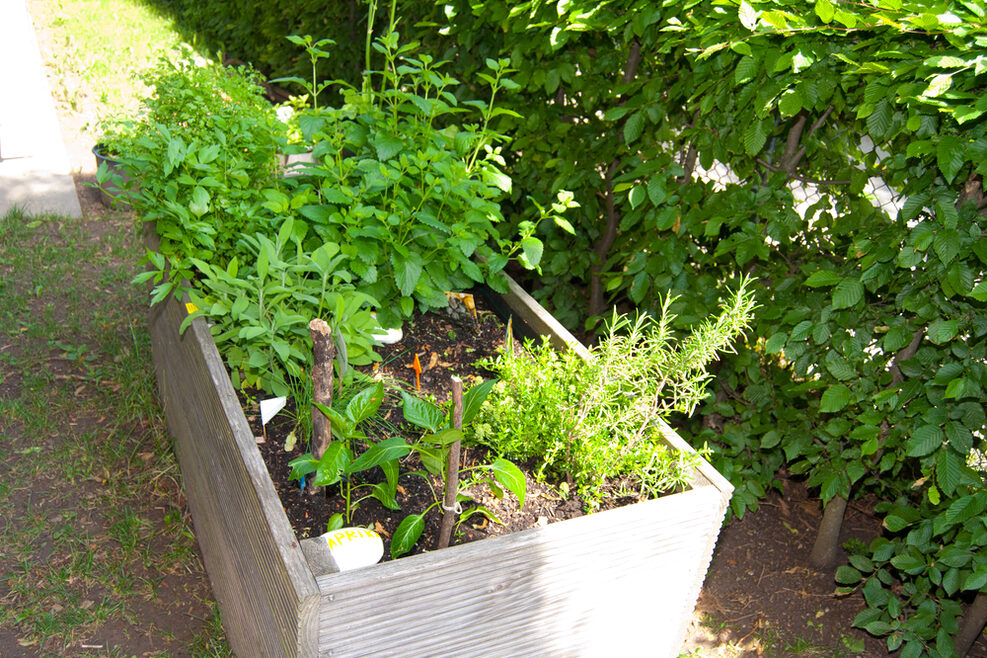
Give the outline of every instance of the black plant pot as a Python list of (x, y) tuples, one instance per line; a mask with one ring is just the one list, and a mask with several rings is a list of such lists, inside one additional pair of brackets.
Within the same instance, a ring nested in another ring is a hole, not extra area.
[(125, 194), (130, 178), (121, 162), (110, 155), (105, 144), (97, 143), (92, 149), (98, 170), (100, 165), (104, 163), (111, 176), (99, 189), (99, 197), (102, 204), (106, 207), (112, 207), (120, 196)]

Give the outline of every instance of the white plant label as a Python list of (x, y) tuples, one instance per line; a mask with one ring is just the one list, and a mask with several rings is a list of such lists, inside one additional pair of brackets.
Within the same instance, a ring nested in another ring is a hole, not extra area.
[(262, 425), (266, 425), (277, 413), (285, 407), (286, 403), (286, 397), (278, 397), (260, 401), (260, 408)]

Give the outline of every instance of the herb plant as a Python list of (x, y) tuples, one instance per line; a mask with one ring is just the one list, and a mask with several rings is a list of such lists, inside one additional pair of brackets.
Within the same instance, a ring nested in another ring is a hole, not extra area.
[(474, 439), (504, 453), (521, 459), (536, 458), (542, 463), (536, 473), (543, 477), (548, 473), (574, 483), (578, 494), (592, 506), (600, 502), (607, 479), (622, 479), (622, 485), (647, 498), (685, 484), (694, 464), (685, 456), (668, 449), (656, 419), (674, 412), (689, 413), (704, 396), (709, 364), (741, 334), (750, 318), (754, 303), (749, 281), (744, 280), (714, 321), (708, 319), (682, 340), (676, 340), (671, 329), (674, 316), (669, 309), (674, 300), (668, 297), (658, 318), (640, 315), (634, 320), (615, 313), (604, 338), (585, 360), (572, 351), (557, 352), (544, 340), (540, 345), (529, 342), (524, 352), (507, 347), (496, 360), (483, 363), (501, 376), (474, 429)]
[[(340, 243), (359, 280), (359, 287), (382, 302), (378, 314), (384, 326), (395, 326), (417, 306), (424, 309), (446, 306), (445, 291), (468, 288), (482, 281), (503, 290), (505, 283), (499, 275), (518, 246), (502, 238), (497, 226), (503, 219), (498, 202), (511, 190), (511, 179), (500, 170), (504, 164), (498, 148), (505, 139), (490, 128), (490, 120), (507, 112), (493, 106), (498, 90), (514, 88), (507, 59), (488, 61), (488, 71), (478, 77), (490, 86), (490, 101), (461, 101), (451, 92), (460, 82), (442, 72), (443, 63), (426, 54), (417, 54), (418, 43), (400, 44), (392, 21), (391, 29), (372, 44), (385, 60), (381, 70), (368, 72), (363, 89), (346, 88), (344, 106), (300, 113), (296, 119), (304, 142), (310, 146), (316, 163), (303, 168), (304, 175), (287, 182), (294, 187), (293, 203), (322, 239)], [(520, 263), (537, 268), (543, 249), (531, 230), (522, 233)], [(303, 44), (316, 57), (309, 39), (295, 37), (292, 41)]]

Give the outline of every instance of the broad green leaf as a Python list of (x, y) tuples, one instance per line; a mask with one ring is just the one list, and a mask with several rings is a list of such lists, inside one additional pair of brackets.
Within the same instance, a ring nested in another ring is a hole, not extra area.
[(950, 497), (961, 482), (963, 474), (963, 467), (962, 458), (952, 450), (940, 450), (936, 456), (936, 481), (944, 494)]
[(401, 151), (404, 147), (402, 140), (395, 136), (385, 133), (379, 133), (373, 137), (373, 143), (376, 150), (378, 159), (382, 162), (391, 159)]
[(857, 372), (844, 357), (834, 350), (827, 351), (824, 363), (828, 371), (837, 379), (844, 382), (857, 376)]
[(987, 302), (987, 278), (976, 285), (967, 295), (968, 296), (982, 302)]
[(667, 197), (667, 193), (664, 186), (664, 179), (658, 176), (654, 176), (649, 181), (647, 187), (647, 193), (653, 205), (657, 206), (663, 203)]
[(490, 466), (497, 481), (516, 496), (519, 504), (519, 508), (523, 508), (526, 491), (526, 484), (524, 476), (518, 467), (511, 462), (502, 458), (498, 458)]
[(462, 422), (464, 427), (468, 425), (473, 419), (494, 386), (498, 381), (495, 379), (488, 379), (472, 387), (463, 394), (463, 411)]
[(404, 391), (400, 391), (403, 402), (403, 414), (406, 421), (423, 428), (432, 433), (436, 433), (443, 425), (445, 421), (445, 414), (442, 409), (431, 403), (413, 396)]
[(330, 407), (320, 403), (314, 403), (314, 406), (330, 420), (331, 425), (333, 432), (338, 434), (343, 437), (351, 437), (355, 429), (355, 423), (347, 416)]
[(958, 254), (960, 250), (961, 240), (959, 232), (954, 229), (944, 229), (938, 231), (933, 242), (933, 247), (941, 262), (945, 265), (949, 265)]
[(401, 509), (400, 505), (398, 504), (394, 495), (390, 488), (380, 482), (372, 486), (370, 495), (381, 503), (386, 508), (397, 511)]
[(952, 135), (943, 135), (939, 139), (936, 149), (938, 167), (948, 182), (952, 183), (956, 175), (963, 166), (965, 159), (965, 150), (962, 142), (959, 137)]
[(521, 244), (522, 250), (528, 265), (532, 268), (537, 268), (541, 261), (544, 247), (542, 241), (534, 237), (527, 237), (521, 240)]
[(773, 448), (779, 444), (781, 440), (781, 434), (776, 430), (770, 430), (762, 436), (760, 443), (761, 449), (768, 449)]
[(755, 156), (761, 151), (766, 142), (768, 134), (768, 129), (765, 121), (755, 119), (749, 124), (744, 133), (744, 144), (745, 150), (748, 156)]
[(379, 408), (384, 398), (384, 392), (383, 383), (378, 381), (372, 386), (362, 391), (353, 397), (348, 404), (346, 410), (346, 414), (355, 425), (369, 418), (375, 414)]
[(646, 191), (643, 185), (636, 185), (631, 188), (628, 199), (632, 209), (636, 208), (643, 202), (646, 197)]
[(886, 99), (882, 99), (875, 104), (874, 111), (867, 117), (866, 122), (869, 133), (877, 143), (887, 137), (892, 124), (892, 118), (893, 112), (890, 102)]
[(412, 294), (422, 274), (422, 266), (420, 258), (417, 254), (413, 253), (406, 257), (396, 252), (391, 252), (391, 262), (394, 269), (395, 280), (401, 293), (404, 297), (411, 297)]
[(198, 217), (208, 212), (210, 197), (208, 192), (202, 186), (196, 186), (193, 191), (191, 199), (189, 203), (189, 210)]
[(932, 342), (938, 345), (942, 345), (949, 342), (957, 335), (959, 328), (959, 322), (956, 320), (944, 320), (940, 318), (932, 322), (927, 329), (927, 335)]
[(982, 567), (967, 576), (963, 583), (962, 587), (963, 591), (980, 590), (987, 586), (987, 567)]
[(883, 526), (892, 532), (899, 532), (910, 524), (899, 516), (891, 514), (885, 517), (883, 521)]
[(343, 514), (337, 512), (332, 515), (327, 523), (326, 532), (331, 532), (340, 528), (344, 527), (345, 520)]
[(445, 447), (463, 439), (463, 433), (462, 429), (446, 428), (433, 434), (423, 437), (421, 441), (431, 444)]
[(330, 444), (326, 449), (319, 461), (314, 484), (318, 486), (328, 486), (339, 482), (342, 474), (353, 457), (344, 442), (338, 441)]
[(802, 110), (803, 102), (801, 95), (798, 91), (793, 89), (783, 95), (778, 106), (779, 111), (783, 117), (790, 117), (796, 115)]
[(422, 515), (418, 514), (411, 514), (406, 517), (400, 522), (391, 539), (390, 552), (392, 559), (395, 559), (411, 550), (422, 534), (424, 527), (424, 520)]
[(305, 454), (290, 461), (288, 465), (292, 469), (289, 475), (289, 480), (296, 480), (317, 470), (319, 462), (310, 454)]
[(936, 98), (942, 95), (949, 90), (953, 83), (953, 74), (936, 74), (931, 78), (927, 87), (922, 95), (929, 98)]
[(863, 576), (856, 568), (846, 565), (840, 565), (837, 569), (835, 577), (836, 582), (845, 585), (854, 585), (858, 583), (862, 580)]
[(816, 0), (814, 8), (816, 14), (823, 23), (830, 23), (833, 19), (835, 12), (835, 10), (831, 0)]
[(833, 308), (836, 309), (850, 308), (858, 303), (863, 299), (864, 293), (864, 286), (858, 279), (845, 279), (836, 286), (833, 292)]
[(890, 327), (883, 340), (883, 346), (884, 350), (890, 353), (894, 353), (908, 345), (912, 340), (913, 332), (902, 326)]
[(843, 281), (843, 277), (835, 272), (828, 270), (818, 270), (811, 275), (805, 280), (804, 285), (811, 287), (822, 287), (835, 285)]
[(844, 409), (850, 402), (852, 398), (852, 392), (845, 384), (836, 384), (827, 388), (822, 397), (821, 402), (820, 411), (826, 413), (833, 413)]
[(626, 144), (630, 145), (639, 139), (643, 131), (645, 119), (644, 111), (638, 110), (627, 119), (624, 125), (623, 133)]
[(346, 467), (347, 474), (368, 470), (388, 461), (397, 460), (412, 452), (412, 447), (406, 443), (402, 437), (392, 437), (383, 441), (374, 444)]
[(941, 446), (943, 441), (943, 432), (938, 426), (932, 425), (923, 425), (914, 431), (908, 441), (908, 449), (906, 455), (914, 457), (922, 457), (930, 454)]
[(735, 70), (734, 77), (735, 86), (752, 80), (757, 72), (758, 65), (757, 60), (752, 57), (742, 57), (739, 61)]
[(769, 354), (779, 353), (783, 349), (788, 338), (787, 334), (783, 332), (779, 332), (772, 335), (765, 343), (765, 352)]

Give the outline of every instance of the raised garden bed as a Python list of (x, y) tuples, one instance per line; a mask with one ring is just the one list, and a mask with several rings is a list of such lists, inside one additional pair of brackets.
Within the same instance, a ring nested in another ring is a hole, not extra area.
[[(170, 431), (177, 438), (179, 459), (198, 539), (232, 649), (241, 656), (500, 655), (595, 655), (625, 650), (649, 656), (677, 655), (711, 557), (733, 487), (704, 461), (688, 490), (662, 498), (478, 542), (412, 556), (344, 573), (334, 573), (324, 544), (317, 539), (298, 540), (289, 525), (205, 320), (197, 318), (183, 336), (177, 331), (188, 310), (171, 297), (151, 310), (149, 319), (158, 384)], [(513, 281), (502, 303), (534, 332), (578, 350), (585, 349)], [(665, 437), (676, 450), (692, 449), (666, 425)]]

